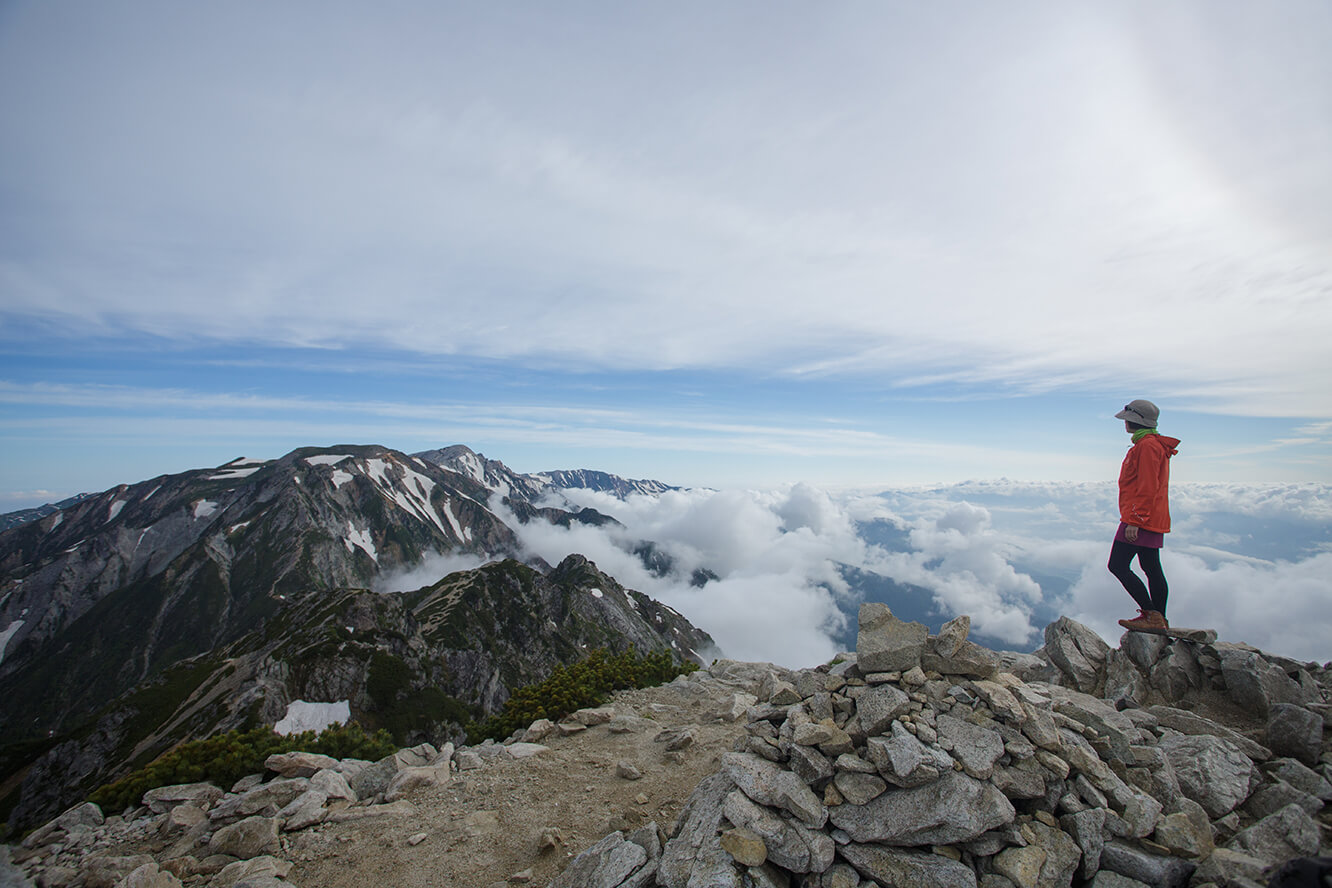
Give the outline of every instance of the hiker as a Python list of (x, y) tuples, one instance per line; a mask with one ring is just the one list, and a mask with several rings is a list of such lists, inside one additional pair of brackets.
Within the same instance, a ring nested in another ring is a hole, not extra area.
[[(1177, 452), (1178, 439), (1161, 435), (1156, 429), (1160, 410), (1152, 402), (1140, 399), (1129, 402), (1114, 418), (1124, 420), (1126, 431), (1132, 435), (1132, 444), (1123, 462), (1119, 478), (1120, 523), (1113, 542), (1108, 567), (1138, 605), (1139, 616), (1117, 622), (1127, 629), (1167, 629), (1166, 609), (1168, 585), (1160, 563), (1160, 551), (1170, 527), (1168, 503), (1169, 461)], [(1130, 567), (1135, 556), (1147, 580), (1146, 586)]]

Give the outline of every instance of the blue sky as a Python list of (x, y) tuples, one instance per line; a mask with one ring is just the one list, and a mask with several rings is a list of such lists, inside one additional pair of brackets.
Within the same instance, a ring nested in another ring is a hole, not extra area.
[(759, 487), (796, 482), (853, 487), (994, 478), (1085, 481), (1113, 478), (1127, 440), (1112, 415), (1128, 399), (1147, 396), (1162, 406), (1162, 429), (1185, 440), (1174, 473), (1182, 481), (1332, 482), (1332, 8), (1320, 0), (1264, 6), (1241, 2), (987, 3), (468, 4), (398, 2), (193, 5), (12, 0), (0, 7), (0, 510), (309, 444), (379, 443), (409, 451), (462, 442), (521, 471), (586, 466), (688, 486)]

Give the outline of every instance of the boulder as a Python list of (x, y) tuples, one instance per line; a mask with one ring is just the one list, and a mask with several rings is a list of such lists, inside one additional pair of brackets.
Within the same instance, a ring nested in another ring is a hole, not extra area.
[(183, 888), (182, 883), (176, 876), (169, 872), (162, 871), (156, 863), (148, 863), (134, 870), (117, 884), (116, 888)]
[(1223, 816), (1245, 801), (1260, 782), (1261, 777), (1254, 763), (1229, 741), (1221, 738), (1203, 735), (1195, 736), (1172, 734), (1162, 738), (1158, 746), (1167, 756), (1176, 774), (1180, 788), (1184, 795), (1199, 803), (1213, 819)]
[(647, 847), (625, 836), (621, 831), (615, 831), (606, 836), (576, 857), (550, 884), (549, 888), (638, 888), (649, 884), (656, 874), (657, 860), (650, 855)]
[(903, 672), (920, 665), (920, 658), (928, 638), (928, 629), (924, 624), (904, 622), (895, 617), (886, 605), (876, 602), (867, 602), (860, 606), (857, 645), (858, 667), (862, 673), (887, 672)]
[(776, 811), (756, 803), (740, 790), (729, 792), (723, 806), (724, 815), (734, 826), (751, 832), (761, 840), (765, 847), (766, 859), (790, 872), (797, 873), (822, 872), (832, 864), (835, 852), (834, 842), (826, 833), (800, 826), (798, 822), (780, 817)]
[(899, 722), (892, 722), (892, 737), (874, 737), (867, 740), (866, 755), (886, 780), (896, 786), (909, 788), (923, 785), (936, 780), (943, 774), (951, 772), (954, 760), (943, 750), (925, 745)]
[(828, 816), (827, 808), (801, 779), (793, 773), (753, 754), (730, 752), (723, 754), (722, 767), (729, 779), (753, 801), (775, 808), (784, 809), (806, 825), (816, 828), (822, 827)]
[(296, 751), (284, 753), (272, 754), (265, 761), (265, 768), (287, 778), (298, 777), (311, 777), (320, 770), (337, 768), (337, 760), (325, 755)]
[(1289, 677), (1284, 670), (1267, 660), (1260, 652), (1238, 646), (1216, 645), (1220, 660), (1220, 667), (1227, 694), (1233, 702), (1243, 709), (1267, 716), (1275, 703), (1305, 704), (1314, 701), (1314, 694)]
[(896, 888), (977, 888), (976, 876), (971, 868), (949, 857), (917, 850), (909, 850), (886, 847), (881, 845), (851, 843), (841, 847), (839, 854), (864, 877), (882, 885), (890, 885)]
[(187, 804), (206, 810), (223, 797), (224, 791), (218, 787), (208, 783), (194, 783), (161, 787), (146, 791), (141, 802), (156, 814), (163, 814), (178, 805)]
[(870, 842), (906, 846), (945, 844), (968, 841), (989, 830), (1012, 821), (1016, 812), (1009, 800), (993, 785), (952, 770), (931, 783), (909, 789), (896, 789), (883, 793), (863, 806), (841, 805), (830, 809), (829, 820), (856, 842)]
[(1299, 805), (1291, 804), (1235, 835), (1227, 844), (1228, 848), (1263, 860), (1269, 864), (1277, 864), (1290, 858), (1316, 854), (1319, 848), (1320, 834), (1317, 822)]
[(1099, 636), (1088, 627), (1069, 618), (1063, 616), (1046, 627), (1044, 651), (1050, 662), (1058, 668), (1071, 686), (1083, 692), (1094, 693), (1103, 682), (1107, 656), (1110, 648)]
[(976, 643), (964, 640), (950, 656), (945, 657), (938, 654), (927, 645), (920, 655), (920, 667), (925, 670), (951, 676), (963, 676), (975, 678), (987, 678), (994, 675), (1000, 669), (1000, 661), (994, 653)]
[(229, 855), (242, 860), (278, 853), (280, 848), (279, 835), (279, 821), (271, 817), (260, 817), (256, 816), (245, 819), (231, 825), (223, 827), (214, 833), (209, 843), (212, 853)]
[(1183, 888), (1188, 885), (1197, 865), (1179, 858), (1155, 854), (1117, 841), (1105, 842), (1100, 859), (1101, 869), (1117, 873), (1155, 888)]
[(876, 736), (890, 731), (892, 723), (909, 708), (911, 701), (906, 693), (891, 685), (885, 684), (870, 688), (856, 698), (857, 715), (862, 729), (867, 736)]
[(981, 780), (988, 779), (993, 772), (995, 763), (1005, 752), (1004, 740), (998, 732), (948, 715), (939, 715), (936, 722), (939, 746), (952, 754), (953, 758), (960, 762), (968, 775)]
[(1300, 706), (1286, 703), (1272, 704), (1267, 727), (1267, 745), (1276, 756), (1294, 758), (1308, 766), (1316, 766), (1319, 762), (1322, 751), (1324, 720), (1322, 716)]
[(657, 874), (658, 881), (663, 888), (685, 888), (702, 885), (712, 888), (742, 888), (741, 877), (731, 856), (721, 847), (718, 835), (725, 799), (736, 787), (723, 770), (706, 777), (695, 787), (679, 817), (675, 834), (663, 848)]
[(1224, 725), (1184, 710), (1162, 705), (1153, 705), (1146, 710), (1155, 718), (1155, 724), (1189, 735), (1200, 735), (1220, 737), (1227, 740), (1255, 762), (1264, 761), (1272, 757), (1270, 750)]

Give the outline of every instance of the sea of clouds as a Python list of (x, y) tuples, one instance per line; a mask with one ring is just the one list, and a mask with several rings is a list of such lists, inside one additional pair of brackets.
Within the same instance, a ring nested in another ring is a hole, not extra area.
[[(559, 506), (591, 507), (618, 520), (618, 525), (560, 527), (541, 520), (522, 525), (496, 501), (491, 504), (516, 530), (527, 552), (554, 564), (573, 552), (583, 554), (620, 582), (670, 605), (713, 636), (725, 656), (797, 667), (818, 664), (853, 646), (857, 609), (864, 600), (883, 600), (905, 619), (919, 619), (935, 628), (960, 613), (971, 616), (973, 637), (995, 648), (1029, 651), (1041, 645), (1043, 627), (1062, 614), (1080, 620), (1115, 645), (1122, 631), (1114, 621), (1137, 613), (1133, 602), (1104, 567), (1117, 521), (1114, 484), (1039, 484), (1002, 481), (880, 491), (827, 491), (803, 484), (767, 491), (684, 490), (625, 499), (587, 490), (564, 491)], [(1272, 652), (1307, 660), (1332, 660), (1332, 486), (1304, 485), (1181, 485), (1171, 490), (1173, 527), (1162, 558), (1170, 585), (1169, 618), (1174, 626), (1217, 628), (1223, 641), (1242, 641)], [(385, 588), (412, 589), (481, 562), (469, 556), (431, 560), (409, 576), (398, 575)], [(671, 570), (653, 572), (634, 551), (646, 540), (671, 558)], [(700, 586), (692, 581), (700, 569), (717, 577)]]

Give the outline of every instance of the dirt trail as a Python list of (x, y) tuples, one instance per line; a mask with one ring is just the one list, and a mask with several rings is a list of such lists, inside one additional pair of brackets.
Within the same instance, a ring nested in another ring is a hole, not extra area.
[[(548, 751), (525, 759), (493, 758), (480, 770), (458, 772), (447, 786), (428, 788), (408, 797), (419, 812), (415, 815), (324, 825), (288, 836), (284, 857), (295, 864), (287, 880), (302, 888), (365, 888), (376, 885), (416, 888), (528, 883), (543, 887), (563, 869), (568, 860), (615, 829), (632, 830), (653, 821), (668, 832), (697, 782), (718, 768), (721, 756), (744, 729), (744, 720), (726, 723), (715, 718), (718, 700), (698, 686), (667, 686), (619, 693), (611, 704), (620, 716), (637, 716), (630, 733), (613, 733), (604, 723), (572, 736), (544, 738)], [(679, 752), (667, 753), (666, 743), (655, 738), (665, 729), (694, 726), (694, 742)], [(540, 850), (543, 832), (556, 830), (563, 843), (552, 849)], [(638, 780), (616, 774), (622, 760), (642, 773)]]

